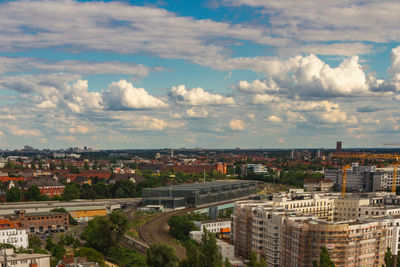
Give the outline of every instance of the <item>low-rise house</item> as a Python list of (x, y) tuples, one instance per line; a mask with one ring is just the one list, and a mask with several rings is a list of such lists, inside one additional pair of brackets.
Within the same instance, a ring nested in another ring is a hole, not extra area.
[(0, 253), (0, 266), (26, 267), (50, 267), (50, 259), (51, 255), (43, 254), (20, 253), (15, 253), (13, 249), (11, 248), (9, 249), (1, 250)]

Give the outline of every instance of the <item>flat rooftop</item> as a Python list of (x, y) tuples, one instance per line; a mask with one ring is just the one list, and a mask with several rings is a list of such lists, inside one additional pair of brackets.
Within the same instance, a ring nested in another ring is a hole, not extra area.
[(179, 184), (180, 185), (165, 186), (154, 188), (146, 188), (144, 189), (151, 190), (149, 189), (155, 190), (153, 189), (160, 190), (171, 190), (169, 189), (176, 190), (192, 190), (209, 189), (207, 188), (226, 186), (239, 185), (253, 183), (255, 183), (255, 181), (250, 181), (252, 180), (246, 181), (241, 181), (237, 180), (239, 181), (213, 181), (201, 183)]

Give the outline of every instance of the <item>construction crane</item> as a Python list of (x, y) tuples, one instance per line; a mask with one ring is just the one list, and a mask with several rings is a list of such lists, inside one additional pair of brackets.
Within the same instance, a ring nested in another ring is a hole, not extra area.
[(343, 171), (342, 178), (342, 182), (341, 197), (344, 198), (345, 198), (346, 194), (346, 178), (347, 174), (346, 176), (347, 170), (351, 167), (348, 165), (344, 165), (342, 168), (342, 173)]
[[(385, 159), (396, 160), (396, 162), (394, 165), (393, 175), (392, 186), (392, 192), (395, 193), (396, 191), (397, 174), (398, 164), (400, 158), (400, 154), (388, 154), (384, 153), (378, 154), (363, 152), (335, 152), (331, 154), (331, 158), (357, 158), (362, 160), (362, 164), (364, 164), (364, 160), (367, 159)], [(342, 179), (342, 195), (343, 197), (343, 180), (345, 180), (346, 179)], [(345, 188), (344, 188), (345, 191), (347, 189)]]
[(395, 193), (396, 193), (397, 176), (397, 174), (398, 164), (397, 161), (394, 165), (393, 170), (392, 188), (392, 192)]

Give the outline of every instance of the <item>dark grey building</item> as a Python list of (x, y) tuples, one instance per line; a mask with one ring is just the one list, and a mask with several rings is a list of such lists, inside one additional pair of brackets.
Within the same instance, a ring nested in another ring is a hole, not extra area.
[(197, 206), (210, 203), (224, 201), (247, 196), (257, 193), (257, 182), (253, 181), (214, 181), (202, 183), (182, 184), (178, 185), (153, 188), (145, 188), (142, 192), (142, 196), (144, 205), (162, 205), (166, 208), (191, 207)]

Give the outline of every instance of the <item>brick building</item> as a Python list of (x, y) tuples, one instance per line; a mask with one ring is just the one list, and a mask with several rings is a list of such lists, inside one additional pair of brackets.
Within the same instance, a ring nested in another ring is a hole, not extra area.
[(21, 211), (16, 211), (17, 218), (20, 222), (22, 227), (26, 228), (29, 233), (40, 233), (49, 230), (63, 229), (64, 230), (69, 229), (69, 217), (67, 213), (59, 212), (45, 212), (31, 213), (27, 213), (23, 210), (19, 210)]
[(58, 181), (56, 177), (53, 177), (49, 175), (50, 176), (39, 176), (29, 180), (27, 180), (22, 184), (21, 189), (26, 190), (31, 186), (34, 185), (38, 187), (42, 195), (46, 195), (50, 197), (59, 196), (61, 196), (65, 187), (63, 184)]

